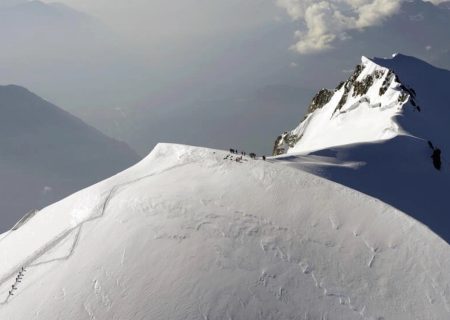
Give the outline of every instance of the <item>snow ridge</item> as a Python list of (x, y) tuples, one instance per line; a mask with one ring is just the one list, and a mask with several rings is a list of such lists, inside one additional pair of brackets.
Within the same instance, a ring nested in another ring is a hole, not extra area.
[(283, 133), (276, 140), (273, 153), (277, 155), (286, 153), (305, 152), (323, 149), (337, 145), (384, 140), (392, 138), (405, 132), (395, 119), (399, 115), (407, 108), (417, 112), (422, 111), (415, 99), (416, 92), (402, 83), (394, 71), (380, 65), (363, 56), (361, 64), (357, 66), (348, 80), (339, 84), (334, 91), (322, 89), (314, 98), (305, 118), (298, 127), (291, 131)]
[(330, 94), (321, 92), (314, 100), (308, 114), (298, 127), (278, 137), (274, 149), (274, 154), (280, 154), (275, 160), (296, 168), (321, 176), (374, 197), (397, 208), (426, 225), (443, 239), (450, 244), (450, 236), (447, 193), (450, 187), (450, 135), (449, 128), (450, 118), (449, 97), (450, 71), (437, 68), (419, 59), (401, 54), (396, 54), (391, 58), (370, 60), (363, 57), (362, 62), (348, 80), (342, 83)]
[(379, 201), (352, 190), (277, 162), (247, 159), (239, 162), (226, 159), (227, 152), (201, 148), (161, 144), (143, 161), (118, 175), (80, 192), (40, 212), (0, 242), (0, 251), (5, 259), (0, 260), (0, 273), (7, 281), (0, 285), (0, 294), (6, 298), (19, 268), (25, 265), (27, 272), (23, 282), (12, 297), (0, 306), (0, 317), (7, 319), (106, 319), (286, 319), (298, 317), (309, 319), (410, 319), (415, 316), (422, 319), (440, 319), (448, 317), (450, 297), (447, 287), (450, 257), (445, 242), (411, 218)]

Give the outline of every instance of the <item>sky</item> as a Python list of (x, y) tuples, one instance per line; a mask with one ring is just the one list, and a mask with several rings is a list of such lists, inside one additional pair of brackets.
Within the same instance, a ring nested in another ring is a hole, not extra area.
[[(327, 50), (332, 49), (334, 40), (345, 40), (349, 39), (347, 32), (351, 30), (361, 30), (365, 28), (382, 24), (384, 20), (400, 10), (402, 2), (407, 2), (407, 0), (340, 0), (328, 1), (306, 0), (275, 0), (279, 7), (284, 8), (293, 21), (297, 21), (301, 25), (303, 25), (303, 29), (298, 29), (295, 33), (296, 42), (293, 46), (294, 50), (301, 54), (311, 54)], [(436, 5), (446, 0), (429, 0)]]
[[(265, 56), (265, 51), (259, 54), (256, 50), (274, 51), (269, 41), (265, 43), (265, 49), (259, 45), (254, 52), (243, 52), (239, 58), (236, 51), (242, 43), (253, 37), (262, 37), (266, 28), (285, 28), (278, 20), (284, 14), (284, 10), (271, 1), (257, 0), (240, 1), (198, 0), (169, 1), (161, 0), (146, 1), (142, 0), (118, 0), (106, 1), (68, 0), (60, 2), (89, 15), (95, 19), (97, 24), (102, 24), (102, 32), (96, 39), (80, 41), (83, 37), (87, 40), (93, 34), (98, 33), (98, 28), (89, 34), (78, 36), (67, 36), (64, 42), (42, 44), (37, 37), (25, 40), (30, 47), (36, 42), (32, 51), (37, 52), (42, 51), (42, 58), (36, 61), (32, 55), (19, 60), (20, 53), (12, 53), (9, 65), (14, 66), (12, 82), (18, 82), (34, 89), (57, 104), (73, 110), (83, 108), (101, 107), (122, 108), (140, 103), (155, 93), (182, 86), (186, 79), (213, 77), (218, 80), (216, 71), (224, 75), (224, 82), (229, 82), (230, 75), (217, 70), (223, 67), (231, 71), (231, 66), (238, 61), (247, 59), (264, 60), (256, 55)], [(285, 55), (296, 56), (289, 50), (293, 29), (282, 33), (286, 41), (276, 49), (279, 57), (272, 58), (268, 64), (282, 68), (289, 66), (292, 60)], [(17, 70), (22, 68), (24, 59), (30, 64), (42, 66), (28, 75), (24, 72), (17, 76)], [(73, 43), (72, 47), (61, 53), (61, 49), (67, 43)], [(113, 90), (109, 91), (101, 88), (100, 81)], [(85, 95), (69, 94), (71, 92), (84, 91)], [(262, 81), (252, 78), (247, 83)], [(228, 84), (216, 83), (215, 86), (229, 86)], [(80, 68), (68, 68), (78, 63)], [(82, 99), (88, 96), (92, 98), (87, 102)], [(64, 79), (51, 83), (56, 77)], [(25, 46), (20, 52), (29, 52)], [(123, 90), (121, 96), (117, 95), (118, 90)], [(213, 81), (203, 81), (207, 86)], [(61, 67), (55, 65), (62, 60)], [(89, 70), (81, 72), (87, 65)], [(50, 67), (44, 69), (44, 63)], [(268, 71), (266, 78), (272, 72)]]
[[(118, 32), (142, 44), (195, 35), (212, 35), (225, 32), (233, 32), (261, 25), (273, 19), (279, 20), (288, 17), (298, 26), (294, 36), (292, 48), (300, 54), (312, 54), (333, 48), (333, 42), (337, 40), (345, 40), (349, 38), (347, 32), (351, 30), (359, 30), (372, 26), (382, 24), (384, 20), (398, 11), (403, 3), (409, 0), (336, 0), (328, 1), (306, 0), (248, 0), (244, 1), (234, 0), (189, 0), (177, 1), (155, 0), (132, 0), (128, 1), (116, 0), (99, 0), (95, 1), (85, 0), (62, 0), (62, 2), (96, 16), (112, 27)], [(429, 0), (436, 5), (447, 0)]]
[(265, 0), (248, 0), (244, 1), (234, 0), (223, 1), (219, 0), (188, 0), (178, 1), (156, 0), (98, 0), (94, 1), (88, 0), (65, 0), (61, 2), (88, 13), (100, 19), (118, 33), (126, 36), (136, 42), (143, 44), (155, 43), (193, 36), (208, 36), (233, 32), (248, 28), (253, 28), (274, 19), (278, 14), (282, 13), (273, 2)]
[[(408, 0), (244, 0), (56, 0), (79, 11), (78, 15), (67, 8), (51, 6), (55, 0), (44, 0), (49, 4), (46, 9), (36, 3), (25, 14), (19, 10), (13, 16), (10, 11), (0, 10), (0, 36), (4, 44), (0, 53), (0, 84), (18, 84), (26, 87), (40, 96), (73, 113), (109, 135), (125, 141), (144, 156), (158, 141), (176, 142), (222, 148), (241, 143), (247, 150), (254, 145), (257, 152), (269, 152), (278, 134), (296, 126), (301, 119), (314, 93), (325, 87), (332, 88), (345, 79), (363, 55), (386, 57), (397, 51), (414, 55), (433, 63), (450, 66), (450, 47), (448, 14), (438, 19), (435, 12), (417, 0), (409, 11), (399, 16)], [(26, 0), (0, 0), (0, 8), (12, 3), (26, 2)], [(235, 124), (230, 131), (228, 121)]]

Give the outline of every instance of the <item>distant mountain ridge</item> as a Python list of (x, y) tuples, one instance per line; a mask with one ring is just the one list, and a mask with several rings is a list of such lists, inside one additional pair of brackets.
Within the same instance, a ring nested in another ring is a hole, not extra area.
[[(22, 87), (13, 85), (0, 86), (0, 186), (1, 193), (0, 206), (0, 231), (6, 230), (29, 210), (38, 209), (124, 169), (139, 160), (139, 156), (124, 143), (108, 137), (69, 113), (44, 100)], [(18, 199), (12, 202), (7, 199)]]

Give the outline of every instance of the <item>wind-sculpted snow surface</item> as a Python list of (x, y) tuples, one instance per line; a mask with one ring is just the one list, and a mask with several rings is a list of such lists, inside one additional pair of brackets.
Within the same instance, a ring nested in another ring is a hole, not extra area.
[[(373, 59), (374, 63), (394, 71), (403, 87), (414, 89), (410, 92), (415, 97), (409, 100), (408, 107), (395, 119), (398, 123), (408, 135), (431, 141), (438, 147), (448, 154), (450, 150), (450, 71), (437, 68), (425, 62), (413, 57), (397, 54), (391, 59)], [(414, 106), (419, 106), (422, 112), (412, 112)]]
[(297, 154), (278, 157), (275, 161), (303, 170), (336, 182), (374, 197), (401, 210), (427, 226), (450, 244), (450, 220), (448, 200), (448, 193), (450, 189), (450, 179), (448, 167), (448, 162), (445, 162), (446, 167), (439, 172), (435, 169), (430, 158), (431, 151), (428, 145), (423, 141), (404, 136), (400, 136), (393, 139), (378, 142), (340, 146), (312, 152), (308, 154)]
[[(16, 230), (9, 233), (0, 240), (0, 271), (1, 319), (289, 319), (446, 319), (450, 317), (450, 251), (447, 244), (421, 224), (386, 204), (360, 193), (280, 163), (249, 159), (239, 162), (226, 159), (226, 152), (160, 143), (146, 159), (128, 170), (42, 210)], [(26, 275), (11, 297), (8, 293), (21, 266), (26, 268)]]

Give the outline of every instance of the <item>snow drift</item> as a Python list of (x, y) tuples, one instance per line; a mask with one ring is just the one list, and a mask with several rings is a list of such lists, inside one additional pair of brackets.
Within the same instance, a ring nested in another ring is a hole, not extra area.
[[(148, 157), (130, 169), (76, 194), (37, 213), (16, 230), (4, 234), (0, 240), (0, 296), (0, 319), (306, 319), (444, 319), (450, 316), (450, 251), (447, 244), (422, 224), (382, 202), (355, 191), (277, 162), (245, 159), (239, 162), (225, 152), (177, 145), (159, 144)], [(18, 276), (24, 266), (23, 276)]]

